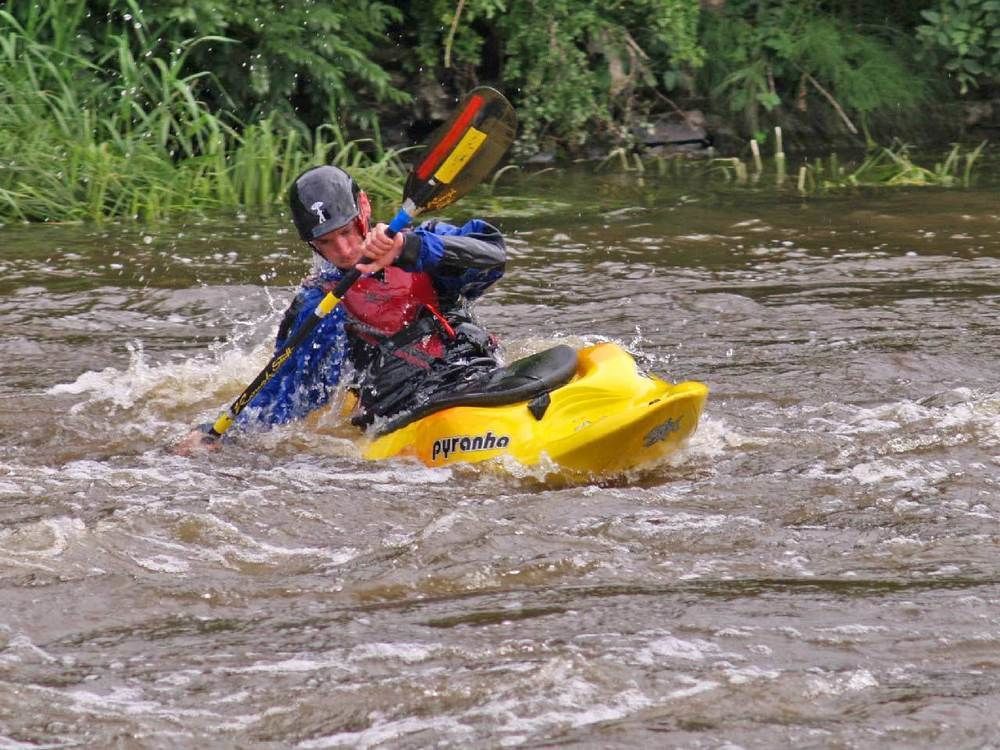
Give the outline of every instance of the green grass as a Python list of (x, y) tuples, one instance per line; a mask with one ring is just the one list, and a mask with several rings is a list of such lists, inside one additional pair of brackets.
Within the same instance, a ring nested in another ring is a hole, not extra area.
[(916, 164), (913, 160), (910, 147), (903, 144), (871, 149), (865, 159), (857, 166), (853, 168), (843, 165), (834, 155), (825, 160), (817, 159), (800, 167), (798, 178), (798, 187), (801, 192), (806, 193), (855, 187), (898, 186), (910, 186), (967, 187), (971, 184), (973, 171), (986, 145), (985, 140), (975, 148), (963, 150), (962, 146), (955, 144), (942, 160), (928, 167)]
[(659, 176), (683, 179), (695, 177), (744, 185), (786, 187), (796, 187), (803, 195), (861, 187), (935, 186), (940, 187), (969, 187), (987, 144), (985, 140), (973, 149), (956, 144), (938, 161), (929, 166), (923, 166), (914, 160), (911, 147), (898, 143), (888, 147), (872, 145), (860, 162), (845, 161), (835, 153), (807, 161), (799, 166), (796, 181), (785, 172), (790, 158), (779, 151), (769, 160), (758, 154), (750, 161), (735, 157), (692, 160), (680, 158), (629, 159), (615, 151), (599, 165), (599, 169), (611, 164), (618, 166), (621, 171), (653, 173)]
[(174, 49), (166, 59), (150, 54), (136, 58), (123, 38), (105, 58), (92, 63), (69, 50), (81, 4), (55, 0), (21, 25), (8, 11), (0, 12), (0, 221), (100, 221), (113, 218), (160, 219), (172, 215), (234, 209), (267, 213), (283, 205), (291, 181), (304, 169), (319, 164), (336, 164), (350, 171), (376, 202), (399, 200), (405, 170), (397, 152), (381, 149), (378, 139), (348, 141), (337, 127), (328, 125), (308, 134), (273, 117), (249, 125), (210, 111), (199, 99), (199, 85), (205, 74), (181, 75), (184, 59), (193, 47), (209, 39), (190, 40)]

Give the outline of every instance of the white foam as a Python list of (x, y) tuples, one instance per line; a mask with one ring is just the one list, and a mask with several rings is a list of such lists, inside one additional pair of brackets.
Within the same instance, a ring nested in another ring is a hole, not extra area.
[(680, 659), (688, 661), (703, 661), (710, 657), (718, 657), (721, 653), (719, 647), (711, 642), (698, 639), (691, 641), (684, 640), (668, 635), (649, 642), (642, 648), (636, 651), (634, 658), (639, 664), (650, 665), (660, 664), (665, 659)]
[(361, 483), (367, 486), (378, 486), (393, 494), (397, 494), (399, 485), (414, 485), (445, 484), (452, 480), (453, 475), (450, 469), (430, 468), (415, 464), (404, 466), (389, 464), (379, 464), (377, 468), (346, 471), (338, 471), (334, 473), (325, 472), (322, 467), (317, 468), (314, 460), (303, 459), (279, 469), (288, 476), (295, 476), (313, 486), (327, 479), (341, 483)]
[(351, 661), (359, 661), (373, 659), (383, 660), (381, 659), (395, 660), (410, 664), (425, 661), (433, 656), (434, 650), (422, 644), (414, 643), (370, 643), (357, 646), (350, 652)]
[(186, 687), (187, 685), (191, 684), (194, 678), (203, 675), (202, 671), (194, 669), (186, 669), (181, 671), (169, 673), (155, 680), (157, 685), (162, 685), (166, 688)]
[(770, 670), (755, 666), (748, 666), (740, 668), (729, 668), (725, 670), (726, 680), (733, 685), (743, 685), (755, 682), (775, 680), (781, 676), (781, 672), (777, 670)]
[[(4, 642), (0, 640), (0, 666), (6, 665), (35, 664), (42, 663), (49, 664), (59, 661), (47, 652), (39, 647), (24, 633), (18, 633), (11, 636), (4, 636)], [(11, 632), (8, 626), (2, 626), (4, 631)]]
[(637, 520), (641, 526), (647, 526), (650, 533), (659, 533), (665, 531), (715, 531), (734, 523), (738, 523), (753, 527), (759, 527), (764, 524), (760, 520), (748, 517), (734, 517), (718, 514), (697, 515), (684, 512), (672, 513), (664, 513), (656, 511), (648, 511), (637, 514)]
[(875, 626), (860, 624), (847, 624), (837, 626), (822, 628), (816, 628), (817, 632), (831, 633), (845, 635), (864, 635), (890, 632), (888, 628), (884, 626)]
[(317, 656), (312, 658), (294, 657), (274, 662), (264, 663), (260, 662), (255, 664), (243, 667), (225, 668), (225, 672), (233, 674), (253, 674), (258, 673), (271, 674), (306, 673), (334, 669), (349, 672), (353, 671), (345, 666), (343, 654), (338, 651), (328, 656)]
[(857, 411), (848, 422), (837, 426), (835, 432), (842, 435), (873, 434), (890, 433), (911, 426), (920, 428), (916, 434), (901, 436), (896, 446), (897, 450), (913, 450), (935, 445), (946, 445), (971, 439), (972, 432), (1000, 440), (1000, 410), (997, 406), (1000, 395), (966, 388), (959, 388), (918, 402), (906, 400), (888, 403)]
[(82, 373), (74, 382), (53, 385), (45, 393), (52, 395), (88, 395), (89, 398), (74, 405), (69, 412), (76, 413), (90, 404), (111, 402), (116, 407), (126, 409), (155, 400), (161, 400), (171, 405), (184, 405), (199, 401), (207, 394), (235, 383), (246, 383), (255, 376), (269, 355), (269, 346), (264, 342), (248, 353), (231, 347), (213, 361), (206, 361), (206, 356), (196, 356), (177, 362), (149, 366), (141, 342), (126, 344), (130, 354), (129, 367), (124, 371), (112, 368)]
[(154, 572), (173, 573), (177, 574), (186, 573), (190, 570), (190, 564), (186, 561), (179, 558), (161, 554), (150, 557), (142, 558), (132, 557), (133, 561), (141, 567)]
[[(111, 687), (108, 692), (100, 693), (83, 690), (72, 690), (65, 693), (73, 700), (75, 709), (82, 712), (116, 718), (122, 713), (129, 715), (150, 715), (171, 717), (179, 719), (199, 717), (216, 718), (216, 714), (207, 710), (168, 708), (157, 702), (144, 697), (140, 689), (116, 685)], [(60, 695), (65, 694), (61, 691), (53, 691)]]
[(408, 735), (431, 730), (448, 734), (450, 742), (460, 744), (463, 737), (472, 738), (473, 730), (448, 717), (429, 718), (409, 717), (400, 720), (379, 724), (358, 732), (345, 732), (321, 738), (315, 738), (298, 743), (295, 747), (311, 750), (334, 747), (349, 747), (364, 750), (380, 745), (390, 745)]
[(600, 722), (613, 721), (653, 705), (654, 699), (634, 688), (621, 690), (608, 702), (594, 702), (602, 687), (583, 678), (566, 659), (555, 658), (531, 673), (528, 690), (538, 697), (540, 712), (532, 714), (533, 704), (515, 696), (494, 700), (477, 712), (491, 717), (498, 730), (507, 733), (508, 744), (517, 744), (518, 738), (559, 726), (566, 725), (577, 728)]
[[(667, 699), (681, 699), (691, 697), (715, 689), (721, 684), (715, 681), (703, 680), (696, 681), (692, 680), (693, 684), (687, 687), (680, 688), (667, 694)], [(692, 678), (685, 678), (690, 680)]]
[(815, 698), (821, 696), (835, 696), (853, 692), (859, 692), (879, 686), (879, 683), (869, 670), (859, 669), (847, 673), (830, 677), (814, 677), (809, 680), (806, 691), (807, 698)]
[(850, 468), (850, 476), (862, 485), (872, 485), (884, 483), (888, 480), (903, 480), (908, 479), (906, 468), (892, 462), (879, 461), (860, 463)]
[(0, 530), (0, 552), (13, 556), (29, 556), (43, 558), (53, 558), (62, 554), (73, 540), (82, 536), (86, 530), (84, 522), (80, 518), (58, 517)]
[(423, 539), (427, 539), (438, 534), (443, 534), (449, 532), (455, 525), (467, 520), (474, 520), (474, 517), (469, 512), (453, 511), (445, 514), (433, 520), (424, 527), (419, 533), (419, 538)]
[(23, 488), (12, 482), (0, 481), (0, 494), (6, 494), (18, 496), (23, 496), (26, 494)]
[(62, 750), (79, 745), (75, 740), (68, 739), (64, 741), (57, 741), (40, 743), (33, 740), (29, 742), (25, 743), (0, 734), (0, 750)]
[(750, 436), (742, 434), (736, 430), (723, 419), (707, 415), (700, 420), (698, 428), (689, 439), (686, 448), (689, 455), (710, 459), (720, 457), (729, 449), (743, 447), (747, 445), (766, 445), (770, 441), (760, 436)]
[(196, 545), (189, 546), (150, 536), (138, 537), (145, 543), (162, 547), (174, 553), (132, 559), (141, 566), (157, 572), (176, 573), (186, 572), (190, 564), (181, 555), (216, 562), (224, 567), (232, 569), (238, 567), (233, 561), (242, 563), (273, 564), (278, 558), (311, 558), (333, 565), (341, 565), (355, 558), (360, 551), (353, 547), (334, 548), (301, 546), (281, 546), (261, 541), (243, 531), (236, 525), (210, 513), (192, 514), (179, 511), (170, 511), (165, 514), (187, 521), (194, 520), (201, 528), (201, 541)]

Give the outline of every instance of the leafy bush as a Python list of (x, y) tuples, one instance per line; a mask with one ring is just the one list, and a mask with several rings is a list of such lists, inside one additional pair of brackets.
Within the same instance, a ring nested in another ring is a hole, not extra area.
[[(559, 148), (572, 152), (598, 137), (619, 141), (640, 113), (635, 112), (640, 93), (664, 87), (664, 78), (683, 64), (698, 65), (702, 56), (696, 39), (698, 0), (471, 0), (455, 4), (449, 0), (429, 0), (420, 6), (427, 12), (412, 9), (412, 17), (418, 21), (414, 43), (418, 52), (413, 72), (435, 81), (447, 61), (450, 73), (468, 84), (479, 79), (479, 71), (492, 71), (517, 102), (521, 125), (520, 150), (528, 154), (543, 148)], [(487, 56), (496, 55), (495, 65)]]
[(812, 0), (791, 3), (774, 0), (729, 0), (721, 11), (703, 14), (701, 37), (707, 62), (697, 82), (716, 101), (743, 115), (748, 134), (756, 134), (763, 130), (762, 117), (782, 106), (803, 111), (816, 104), (828, 108), (852, 130), (854, 116), (866, 117), (881, 110), (906, 111), (921, 102), (926, 85), (891, 45), (872, 34), (862, 34), (838, 18), (823, 12), (821, 4)]
[[(409, 94), (394, 86), (383, 62), (389, 25), (402, 21), (403, 13), (394, 4), (375, 0), (330, 3), (319, 0), (239, 0), (233, 3), (220, 0), (52, 0), (42, 3), (31, 0), (5, 0), (9, 16), (22, 24), (29, 37), (94, 61), (107, 62), (110, 57), (127, 53), (137, 60), (152, 57), (175, 61), (184, 58), (175, 72), (185, 76), (199, 74), (194, 93), (214, 112), (226, 111), (240, 121), (252, 122), (276, 113), (291, 123), (303, 123), (308, 129), (329, 121), (368, 129), (374, 126), (378, 104), (399, 104), (409, 101)], [(57, 15), (60, 21), (52, 26), (44, 19)], [(192, 39), (208, 40), (191, 48)], [(72, 35), (58, 30), (72, 28)]]
[(276, 112), (294, 116), (313, 126), (335, 121), (343, 125), (358, 124), (368, 129), (376, 126), (376, 103), (405, 103), (410, 95), (394, 86), (379, 54), (386, 45), (386, 32), (391, 24), (401, 22), (403, 14), (394, 4), (373, 0), (329, 3), (322, 0), (287, 0), (279, 3), (272, 0), (158, 0), (142, 3), (146, 21), (170, 27), (174, 38), (214, 35), (230, 37), (234, 42), (226, 46), (201, 46), (192, 55), (191, 62), (195, 70), (211, 71), (225, 92), (237, 105), (236, 115), (249, 122)]
[(929, 48), (941, 54), (945, 58), (944, 67), (958, 84), (963, 95), (971, 88), (990, 83), (1000, 83), (1000, 0), (939, 0), (935, 9), (922, 11), (922, 15), (927, 23), (917, 28), (918, 38)]

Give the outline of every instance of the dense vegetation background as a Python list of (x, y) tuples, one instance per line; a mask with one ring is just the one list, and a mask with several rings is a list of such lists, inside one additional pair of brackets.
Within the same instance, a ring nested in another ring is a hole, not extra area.
[(1000, 0), (398, 0), (145, 0), (48, 0), (4, 0), (0, 23), (0, 218), (53, 219), (125, 215), (153, 217), (194, 207), (271, 206), (292, 177), (307, 164), (336, 160), (364, 170), (375, 191), (394, 192), (400, 167), (394, 148), (418, 141), (452, 108), (456, 96), (478, 83), (497, 85), (511, 98), (522, 120), (516, 156), (599, 156), (642, 140), (643, 126), (672, 117), (689, 123), (692, 110), (703, 112), (710, 130), (739, 146), (781, 124), (793, 142), (821, 146), (895, 137), (954, 139), (969, 122), (1000, 118), (992, 100), (1000, 94)]

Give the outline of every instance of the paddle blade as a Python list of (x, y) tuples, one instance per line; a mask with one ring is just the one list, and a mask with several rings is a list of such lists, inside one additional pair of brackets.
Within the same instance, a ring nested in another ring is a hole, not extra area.
[(517, 120), (512, 106), (500, 92), (490, 87), (479, 87), (469, 92), (458, 109), (434, 134), (409, 178), (404, 189), (404, 198), (412, 202), (418, 213), (427, 209), (436, 210), (447, 206), (470, 191), (498, 164), (515, 137)]

